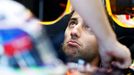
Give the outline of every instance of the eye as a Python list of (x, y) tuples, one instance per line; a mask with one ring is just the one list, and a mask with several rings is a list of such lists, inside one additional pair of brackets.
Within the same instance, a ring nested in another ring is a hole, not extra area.
[(77, 20), (70, 20), (69, 25), (70, 28), (72, 28), (79, 23), (78, 22)]
[(84, 29), (91, 35), (94, 35), (94, 33), (90, 27), (89, 26)]
[(94, 33), (93, 32), (90, 27), (90, 26), (84, 23), (83, 28), (90, 33)]
[(83, 25), (85, 29), (89, 29), (90, 28), (87, 24), (83, 23), (85, 24)]

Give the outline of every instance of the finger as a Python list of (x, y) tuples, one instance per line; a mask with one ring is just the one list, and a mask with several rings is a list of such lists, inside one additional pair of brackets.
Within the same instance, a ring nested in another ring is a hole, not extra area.
[(129, 51), (130, 50), (125, 50), (127, 51), (120, 53), (122, 52), (118, 53), (119, 52), (113, 53), (113, 57), (115, 57), (115, 61), (112, 62), (112, 65), (117, 66), (117, 67), (122, 69), (127, 68), (130, 66), (131, 62), (131, 55)]
[(117, 61), (113, 61), (112, 64), (112, 65), (122, 69), (127, 68), (129, 67), (131, 63), (131, 59), (126, 59), (126, 60), (121, 62)]

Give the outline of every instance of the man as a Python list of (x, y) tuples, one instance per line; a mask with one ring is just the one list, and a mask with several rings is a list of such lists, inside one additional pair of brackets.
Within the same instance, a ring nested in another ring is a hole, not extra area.
[[(74, 68), (71, 74), (66, 74), (69, 75), (79, 75), (80, 72), (80, 75), (81, 75), (81, 73), (85, 75), (87, 74), (88, 75), (108, 75), (106, 74), (113, 75), (122, 75), (122, 74), (124, 75), (123, 71), (124, 71), (126, 75), (128, 72), (129, 71), (130, 72), (131, 69), (124, 70), (118, 69), (120, 68), (112, 67), (112, 70), (110, 71), (106, 69), (102, 69), (101, 66), (99, 55), (99, 52), (98, 43), (94, 33), (93, 33), (91, 29), (83, 20), (78, 14), (77, 12), (74, 12), (71, 18), (65, 31), (65, 36), (63, 46), (63, 50), (67, 57), (68, 62), (76, 62), (78, 63), (77, 68), (79, 68), (79, 59), (82, 59), (83, 60), (92, 66), (97, 67), (98, 67), (103, 70), (95, 69), (91, 69), (94, 67), (87, 68), (87, 64), (86, 66), (84, 62), (84, 64), (82, 62), (82, 65), (84, 65), (84, 69), (85, 70), (79, 71), (75, 69)], [(91, 72), (95, 74), (93, 74), (89, 73)], [(132, 75), (131, 74), (131, 73), (128, 74)], [(93, 70), (95, 71), (92, 71)]]
[(65, 32), (65, 37), (63, 46), (63, 50), (65, 53), (69, 62), (76, 61), (79, 59), (82, 59), (86, 61), (95, 66), (97, 66), (97, 65), (99, 61), (98, 45), (96, 39), (96, 38), (90, 27), (86, 25), (80, 16), (75, 12), (74, 12), (69, 22)]
[(63, 46), (63, 50), (67, 57), (67, 61), (70, 62), (78, 62), (79, 59), (81, 59), (91, 64), (92, 65), (97, 67), (99, 61), (99, 57), (98, 46), (96, 38), (90, 27), (84, 23), (83, 19), (76, 13), (78, 12), (74, 12), (69, 22), (65, 32), (65, 36)]
[[(102, 66), (106, 68), (108, 68), (112, 66), (113, 65), (118, 67), (119, 68), (124, 69), (129, 67), (131, 63), (131, 55), (129, 49), (118, 41), (114, 32), (110, 26), (110, 25), (107, 18), (106, 14), (105, 14), (103, 5), (101, 1), (102, 0), (70, 0), (74, 9), (75, 9), (84, 20), (87, 24), (88, 25), (89, 25), (96, 36), (99, 48), (100, 57), (102, 61)], [(116, 60), (113, 60), (114, 59)]]

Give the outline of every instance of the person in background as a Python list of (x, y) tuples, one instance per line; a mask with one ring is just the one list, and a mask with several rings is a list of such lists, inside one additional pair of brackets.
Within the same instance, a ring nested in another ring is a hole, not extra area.
[[(11, 0), (0, 0), (0, 45), (1, 51), (0, 56), (0, 61), (1, 65), (7, 63), (6, 66), (13, 68), (18, 68), (22, 69), (32, 67), (38, 67), (42, 66), (43, 67), (52, 65), (56, 65), (52, 68), (57, 67), (62, 67), (59, 65), (64, 65), (56, 56), (56, 54), (53, 49), (53, 46), (52, 46), (46, 33), (45, 30), (42, 29), (42, 25), (38, 23), (41, 22), (36, 18), (33, 15), (26, 7), (19, 3), (15, 1)], [(64, 67), (65, 68), (61, 70), (63, 70), (66, 68)]]

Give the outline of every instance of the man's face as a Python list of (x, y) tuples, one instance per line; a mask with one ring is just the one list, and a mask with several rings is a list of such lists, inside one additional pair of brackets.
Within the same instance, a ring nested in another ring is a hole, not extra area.
[(96, 38), (93, 32), (92, 32), (90, 27), (84, 23), (83, 19), (75, 12), (72, 16), (68, 24), (67, 28), (65, 32), (65, 36), (63, 46), (63, 50), (67, 56), (70, 61), (74, 61), (80, 58), (86, 60), (84, 61), (91, 62), (97, 55), (98, 57), (98, 46), (96, 40)]

